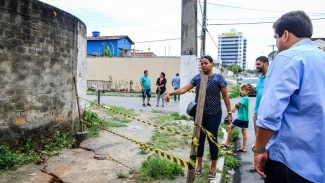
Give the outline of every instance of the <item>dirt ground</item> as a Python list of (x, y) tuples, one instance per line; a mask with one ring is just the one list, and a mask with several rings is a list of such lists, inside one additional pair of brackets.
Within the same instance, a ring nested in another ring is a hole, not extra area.
[[(129, 172), (129, 168), (139, 168), (142, 162), (146, 159), (149, 154), (141, 154), (138, 145), (105, 131), (101, 131), (99, 137), (87, 139), (81, 143), (79, 148), (75, 149), (65, 149), (61, 151), (59, 155), (49, 158), (46, 165), (40, 166), (32, 164), (24, 166), (14, 171), (11, 171), (0, 175), (0, 183), (35, 183), (56, 182), (79, 183), (102, 183), (111, 182), (115, 183), (130, 182), (136, 182)], [(148, 143), (153, 131), (153, 127), (147, 125), (137, 121), (133, 121), (127, 123), (127, 127), (112, 128), (115, 132), (137, 140), (144, 143)], [(175, 149), (169, 152), (178, 157), (187, 160), (189, 155), (189, 149), (183, 148), (185, 149)], [(140, 111), (137, 117), (146, 120), (155, 114), (150, 112)], [(103, 119), (108, 119), (111, 117), (100, 109), (96, 109), (96, 113)], [(180, 177), (172, 182), (185, 182), (185, 177)], [(117, 174), (121, 173), (128, 175), (128, 178), (118, 178)], [(112, 157), (127, 166), (124, 166), (108, 158)], [(172, 181), (161, 181), (164, 182), (170, 182)]]

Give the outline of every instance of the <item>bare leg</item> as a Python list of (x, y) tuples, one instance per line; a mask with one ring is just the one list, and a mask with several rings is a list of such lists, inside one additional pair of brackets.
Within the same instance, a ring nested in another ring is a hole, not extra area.
[(197, 170), (202, 170), (202, 157), (197, 157), (198, 164), (197, 165)]
[(212, 172), (216, 172), (217, 168), (216, 167), (217, 161), (216, 160), (212, 160), (210, 170)]
[(242, 150), (245, 151), (246, 149), (247, 135), (246, 128), (242, 128), (243, 142), (242, 146)]
[(225, 145), (229, 145), (231, 140), (232, 132), (232, 131), (235, 126), (231, 124), (228, 126), (228, 131), (227, 138), (225, 144)]
[(151, 102), (150, 101), (150, 97), (147, 97), (147, 103)]

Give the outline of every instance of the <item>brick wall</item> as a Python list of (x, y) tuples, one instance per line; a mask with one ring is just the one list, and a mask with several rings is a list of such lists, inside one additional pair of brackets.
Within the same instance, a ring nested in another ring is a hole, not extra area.
[(67, 128), (72, 131), (75, 131), (76, 127), (75, 123), (77, 115), (76, 100), (72, 76), (76, 76), (81, 95), (85, 95), (86, 83), (86, 28), (85, 24), (75, 17), (61, 10), (36, 0), (0, 0), (0, 143), (7, 142), (24, 138), (31, 134), (43, 134), (57, 127)]

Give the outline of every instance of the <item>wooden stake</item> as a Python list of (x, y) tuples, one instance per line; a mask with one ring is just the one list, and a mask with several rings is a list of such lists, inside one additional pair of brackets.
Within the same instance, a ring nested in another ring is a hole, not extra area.
[[(194, 126), (193, 134), (193, 138), (199, 139), (200, 133), (200, 127), (202, 123), (204, 106), (206, 93), (207, 88), (208, 76), (206, 75), (201, 74), (200, 88), (199, 93), (198, 99), (196, 112), (195, 121), (196, 126)], [(190, 156), (190, 162), (195, 162), (193, 163), (194, 165), (193, 166), (189, 166), (187, 177), (187, 183), (191, 183), (194, 181), (195, 177), (195, 168), (196, 164), (197, 152), (198, 144), (193, 143), (193, 139), (192, 142)]]
[(73, 77), (73, 79), (75, 87), (75, 91), (77, 100), (77, 104), (79, 117), (80, 131), (81, 133), (83, 130), (81, 120), (81, 115), (79, 103), (79, 97), (77, 89), (77, 85), (75, 77)]

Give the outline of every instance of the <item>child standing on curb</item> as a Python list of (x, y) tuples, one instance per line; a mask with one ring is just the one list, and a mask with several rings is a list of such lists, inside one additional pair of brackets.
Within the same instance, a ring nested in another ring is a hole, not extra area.
[(249, 100), (248, 95), (251, 89), (251, 87), (247, 85), (242, 85), (240, 91), (241, 98), (238, 103), (237, 101), (232, 109), (233, 114), (236, 110), (238, 110), (237, 117), (228, 127), (228, 133), (226, 142), (220, 146), (227, 148), (230, 143), (233, 128), (238, 127), (242, 129), (242, 134), (243, 138), (242, 142), (242, 147), (236, 150), (239, 152), (247, 152), (246, 147), (247, 138), (247, 134), (246, 129), (248, 128), (249, 116)]

